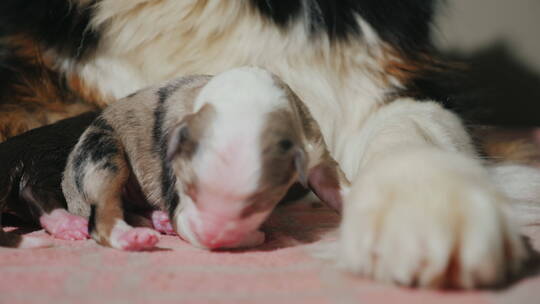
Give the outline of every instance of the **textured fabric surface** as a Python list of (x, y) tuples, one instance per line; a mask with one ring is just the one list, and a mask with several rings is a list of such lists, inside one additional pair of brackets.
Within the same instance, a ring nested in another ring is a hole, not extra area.
[[(339, 217), (332, 211), (318, 203), (304, 203), (279, 207), (263, 227), (267, 235), (267, 241), (260, 247), (245, 251), (229, 251), (211, 252), (195, 248), (176, 237), (164, 235), (159, 244), (160, 249), (150, 252), (123, 252), (98, 246), (92, 241), (66, 241), (54, 240), (55, 246), (50, 248), (21, 250), (0, 248), (0, 304), (35, 303), (215, 303), (398, 303), (454, 303), (501, 304), (540, 303), (540, 271), (538, 259), (527, 267), (527, 274), (513, 283), (496, 290), (466, 291), (430, 291), (388, 286), (341, 272), (327, 262), (313, 257), (314, 247), (332, 237), (328, 234), (338, 225)], [(476, 135), (490, 144), (494, 154), (504, 155), (506, 159), (529, 160), (529, 164), (538, 165), (540, 161), (536, 152), (540, 150), (540, 131), (527, 129), (508, 132), (494, 131), (482, 132)], [(534, 247), (540, 251), (540, 223), (524, 230)], [(44, 231), (35, 231), (32, 235), (50, 238)], [(522, 140), (533, 145), (522, 145)]]
[[(160, 249), (152, 252), (123, 252), (98, 246), (92, 241), (64, 241), (56, 240), (53, 248), (19, 250), (0, 248), (0, 303), (185, 303), (424, 303), (540, 303), (540, 277), (530, 276), (500, 290), (470, 291), (425, 291), (387, 286), (340, 272), (327, 263), (312, 256), (314, 244), (324, 242), (327, 237), (319, 238), (338, 224), (338, 216), (318, 203), (281, 206), (263, 227), (269, 237), (263, 246), (246, 251), (232, 251), (210, 252), (195, 248), (175, 237), (164, 235), (159, 244)], [(35, 231), (32, 235), (49, 238), (43, 231)]]

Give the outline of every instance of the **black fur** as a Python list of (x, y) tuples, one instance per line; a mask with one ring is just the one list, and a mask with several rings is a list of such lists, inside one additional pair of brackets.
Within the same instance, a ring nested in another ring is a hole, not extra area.
[(157, 93), (158, 97), (158, 104), (154, 112), (154, 125), (152, 131), (152, 138), (154, 145), (153, 149), (154, 153), (161, 155), (163, 149), (162, 149), (165, 139), (163, 127), (166, 110), (165, 103), (169, 96), (170, 96), (169, 91), (166, 86), (159, 89)]
[(430, 47), (430, 24), (433, 16), (433, 12), (438, 0), (411, 0), (407, 1), (381, 0), (293, 0), (286, 1), (276, 0), (251, 0), (252, 5), (264, 16), (275, 22), (278, 26), (285, 27), (289, 25), (294, 21), (308, 15), (309, 29), (313, 35), (322, 33), (326, 34), (332, 39), (347, 39), (356, 37), (362, 34), (360, 26), (355, 18), (359, 16), (372, 26), (383, 40), (403, 51), (411, 54), (420, 49)]
[[(509, 124), (518, 124), (523, 121), (517, 117), (527, 116), (529, 124), (538, 123), (537, 115), (533, 115), (528, 109), (537, 108), (529, 102), (522, 102), (523, 107), (505, 106), (494, 106), (483, 96), (477, 97), (477, 92), (463, 93), (471, 87), (470, 81), (447, 66), (434, 69), (429, 68), (432, 63), (423, 59), (434, 55), (434, 50), (431, 44), (431, 23), (436, 7), (445, 0), (411, 0), (405, 1), (384, 0), (249, 0), (250, 5), (264, 18), (285, 29), (295, 22), (307, 22), (306, 26), (315, 40), (320, 35), (328, 35), (332, 41), (357, 39), (363, 34), (355, 16), (361, 16), (377, 33), (381, 39), (398, 51), (405, 59), (428, 68), (419, 68), (412, 80), (400, 94), (423, 99), (432, 99), (440, 101), (448, 108), (457, 112), (472, 122), (490, 124), (508, 120), (509, 114), (504, 110), (511, 107), (516, 114)], [(50, 100), (64, 101), (77, 99), (76, 92), (71, 92), (60, 75), (55, 71), (41, 68), (34, 63), (16, 55), (15, 46), (1, 39), (21, 34), (47, 48), (53, 48), (64, 57), (81, 60), (91, 55), (99, 46), (102, 29), (89, 27), (96, 5), (101, 0), (95, 0), (83, 5), (67, 0), (51, 0), (47, 1), (29, 0), (0, 0), (0, 104), (14, 101), (8, 107), (23, 108), (29, 113), (41, 110), (39, 105), (18, 102), (22, 94), (31, 94), (35, 88), (30, 87), (22, 93), (12, 88), (28, 86), (28, 79), (35, 80), (45, 78), (53, 81), (58, 93), (67, 96), (56, 96)], [(489, 88), (479, 87), (474, 90), (493, 90), (488, 83)], [(0, 134), (18, 133), (0, 129)], [(470, 111), (483, 111), (480, 115)], [(12, 128), (8, 125), (2, 128)]]
[[(491, 115), (484, 115), (480, 121), (478, 115), (470, 115), (473, 107), (476, 112), (478, 100), (464, 89), (470, 84), (466, 76), (466, 70), (458, 67), (441, 56), (431, 43), (431, 25), (435, 10), (438, 6), (443, 4), (444, 0), (412, 0), (408, 1), (380, 0), (295, 0), (288, 1), (270, 0), (251, 0), (251, 4), (265, 17), (284, 29), (291, 25), (293, 21), (300, 21), (305, 22), (304, 17), (308, 16), (308, 27), (312, 36), (323, 35), (328, 35), (332, 41), (338, 41), (358, 39), (363, 35), (361, 28), (357, 21), (357, 15), (368, 23), (382, 40), (398, 51), (400, 56), (410, 64), (411, 71), (405, 71), (410, 77), (404, 88), (396, 88), (395, 96), (403, 96), (412, 97), (422, 100), (435, 100), (440, 102), (447, 108), (459, 114), (469, 122), (491, 123), (494, 118), (505, 114), (491, 112)], [(484, 109), (490, 106), (483, 103)]]
[(91, 125), (95, 127), (97, 129), (106, 132), (112, 132), (113, 130), (113, 129), (103, 117), (99, 116), (93, 121)]
[(101, 30), (89, 27), (93, 14), (94, 6), (99, 0), (91, 1), (85, 5), (78, 4), (74, 1), (62, 0), (50, 0), (46, 1), (34, 0), (23, 1), (15, 0), (1, 0), (0, 5), (0, 114), (4, 120), (0, 125), (0, 138), (13, 136), (21, 133), (36, 125), (44, 125), (50, 122), (43, 115), (53, 112), (57, 115), (66, 115), (57, 110), (60, 103), (68, 104), (82, 101), (78, 93), (70, 89), (64, 75), (50, 66), (43, 63), (43, 53), (48, 49), (54, 49), (55, 53), (61, 56), (77, 60), (83, 60), (94, 52), (99, 43)]
[(89, 26), (94, 10), (95, 5), (99, 0), (90, 1), (87, 5), (82, 5), (75, 1), (61, 0), (27, 0), (23, 1), (17, 0), (2, 0), (0, 3), (0, 37), (19, 35), (29, 36), (33, 39), (40, 42), (46, 47), (51, 47), (64, 56), (80, 59), (91, 54), (98, 45), (100, 36), (100, 30)]
[(172, 218), (175, 210), (179, 203), (179, 196), (175, 189), (176, 178), (174, 175), (166, 156), (167, 156), (166, 144), (168, 136), (163, 128), (164, 122), (164, 118), (166, 111), (166, 101), (182, 83), (176, 83), (159, 89), (157, 93), (158, 97), (158, 104), (154, 112), (153, 142), (154, 148), (154, 152), (159, 154), (159, 158), (161, 161), (161, 167), (162, 171), (161, 176), (161, 191), (168, 208), (170, 217)]
[(90, 130), (85, 136), (78, 148), (78, 152), (74, 160), (75, 182), (78, 190), (83, 194), (82, 184), (84, 176), (84, 166), (89, 162), (96, 163), (100, 162), (100, 168), (110, 170), (114, 172), (118, 170), (118, 169), (114, 162), (113, 157), (119, 153), (118, 143), (113, 132), (113, 128), (101, 117), (97, 117), (91, 125)]
[(90, 215), (88, 221), (88, 232), (91, 233), (94, 231), (95, 231), (96, 225), (96, 207), (93, 203), (90, 207)]
[(154, 152), (158, 154), (161, 161), (161, 167), (162, 171), (161, 176), (161, 191), (168, 209), (170, 218), (173, 218), (174, 213), (179, 203), (179, 196), (175, 189), (176, 179), (168, 160), (167, 155), (167, 143), (170, 136), (169, 131), (164, 129), (164, 117), (167, 110), (167, 100), (178, 89), (192, 81), (189, 77), (181, 78), (181, 79), (161, 88), (157, 91), (158, 99), (158, 104), (154, 112), (153, 140)]
[(97, 116), (98, 112), (90, 112), (76, 117), (60, 121), (54, 124), (32, 130), (18, 136), (11, 138), (5, 142), (0, 144), (0, 200), (5, 198), (5, 202), (0, 201), (1, 213), (7, 212), (15, 214), (22, 218), (36, 222), (43, 213), (58, 208), (66, 208), (67, 206), (61, 190), (61, 181), (64, 168), (69, 154), (83, 132)]
[(154, 112), (154, 123), (152, 137), (153, 135), (154, 148), (154, 152), (159, 154), (166, 153), (166, 151), (164, 148), (166, 143), (167, 137), (163, 128), (164, 118), (166, 111), (166, 103), (169, 97), (177, 90), (183, 85), (187, 84), (191, 80), (188, 78), (181, 78), (180, 80), (169, 84), (169, 85), (162, 87), (157, 91), (158, 99), (158, 104)]
[(182, 86), (190, 82), (191, 78), (183, 78), (178, 81), (161, 88), (157, 91), (158, 99), (158, 104), (154, 112), (153, 142), (154, 146), (154, 152), (159, 154), (159, 158), (161, 161), (161, 167), (162, 171), (161, 178), (161, 191), (168, 208), (170, 217), (173, 218), (174, 213), (179, 203), (179, 196), (175, 189), (176, 179), (168, 161), (167, 160), (167, 143), (169, 135), (163, 128), (164, 122), (164, 116), (166, 112), (166, 102), (171, 95)]
[[(9, 111), (13, 107), (25, 109), (28, 113), (33, 113), (48, 110), (38, 103), (24, 102), (30, 100), (38, 100), (42, 103), (55, 103), (62, 102), (66, 104), (80, 101), (80, 98), (69, 89), (64, 77), (57, 72), (43, 65), (38, 58), (32, 58), (22, 55), (22, 51), (20, 46), (16, 46), (0, 39), (0, 106), (4, 106), (0, 111)], [(39, 87), (47, 86), (50, 96), (41, 96)], [(9, 134), (14, 130), (0, 130), (0, 133)]]

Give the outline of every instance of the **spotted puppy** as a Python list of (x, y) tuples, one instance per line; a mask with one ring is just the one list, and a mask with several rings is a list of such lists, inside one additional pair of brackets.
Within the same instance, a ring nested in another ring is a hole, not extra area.
[(180, 236), (197, 246), (210, 249), (254, 246), (264, 242), (264, 234), (257, 229), (293, 183), (299, 181), (308, 186), (322, 199), (338, 209), (348, 182), (328, 152), (318, 127), (305, 106), (287, 85), (268, 72), (258, 68), (244, 67), (231, 70), (215, 76), (192, 76), (180, 78), (159, 87), (150, 88), (118, 101), (104, 111), (85, 132), (69, 157), (62, 184), (70, 212), (89, 218), (89, 230), (93, 238), (100, 244), (123, 250), (141, 250), (154, 247), (158, 239), (157, 233), (152, 229), (129, 226), (125, 219), (124, 209), (143, 201), (169, 214), (173, 228)]

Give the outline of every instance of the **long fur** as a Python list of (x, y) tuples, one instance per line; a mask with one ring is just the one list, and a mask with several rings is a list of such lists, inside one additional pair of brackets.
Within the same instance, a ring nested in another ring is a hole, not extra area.
[[(214, 74), (235, 66), (252, 64), (262, 66), (285, 78), (303, 98), (307, 97), (327, 109), (327, 104), (339, 104), (355, 98), (361, 108), (354, 111), (340, 111), (339, 115), (346, 114), (357, 120), (374, 108), (373, 101), (382, 102), (387, 96), (407, 89), (407, 84), (430, 68), (429, 24), (436, 1), (418, 1), (413, 4), (390, 1), (288, 1), (286, 5), (278, 1), (239, 1), (231, 2), (209, 1), (113, 1), (109, 0), (87, 1), (58, 0), (45, 4), (38, 1), (27, 2), (23, 5), (15, 0), (7, 0), (0, 4), (0, 35), (10, 42), (16, 37), (23, 37), (33, 43), (52, 71), (57, 73), (66, 87), (52, 86), (85, 98), (88, 103), (103, 105), (143, 87), (160, 82), (175, 76), (200, 73)], [(10, 92), (5, 96), (0, 96), (0, 102), (6, 103), (13, 97), (40, 89), (40, 84), (27, 87), (24, 93)], [(12, 62), (9, 67), (22, 73), (21, 78), (30, 74), (20, 62)], [(5, 51), (16, 58), (22, 57), (5, 47)], [(55, 97), (66, 102), (71, 97)], [(51, 75), (42, 79), (53, 79), (58, 76)], [(6, 87), (11, 86), (8, 81), (1, 84)]]

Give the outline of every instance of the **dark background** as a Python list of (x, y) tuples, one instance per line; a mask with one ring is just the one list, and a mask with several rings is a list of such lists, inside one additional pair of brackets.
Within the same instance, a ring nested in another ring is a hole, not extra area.
[(465, 105), (470, 98), (475, 103), (474, 116), (491, 124), (515, 126), (540, 126), (540, 0), (449, 0), (439, 9), (435, 24), (433, 35), (439, 49), (450, 58), (465, 62), (467, 66), (466, 75), (468, 84), (464, 87)]

